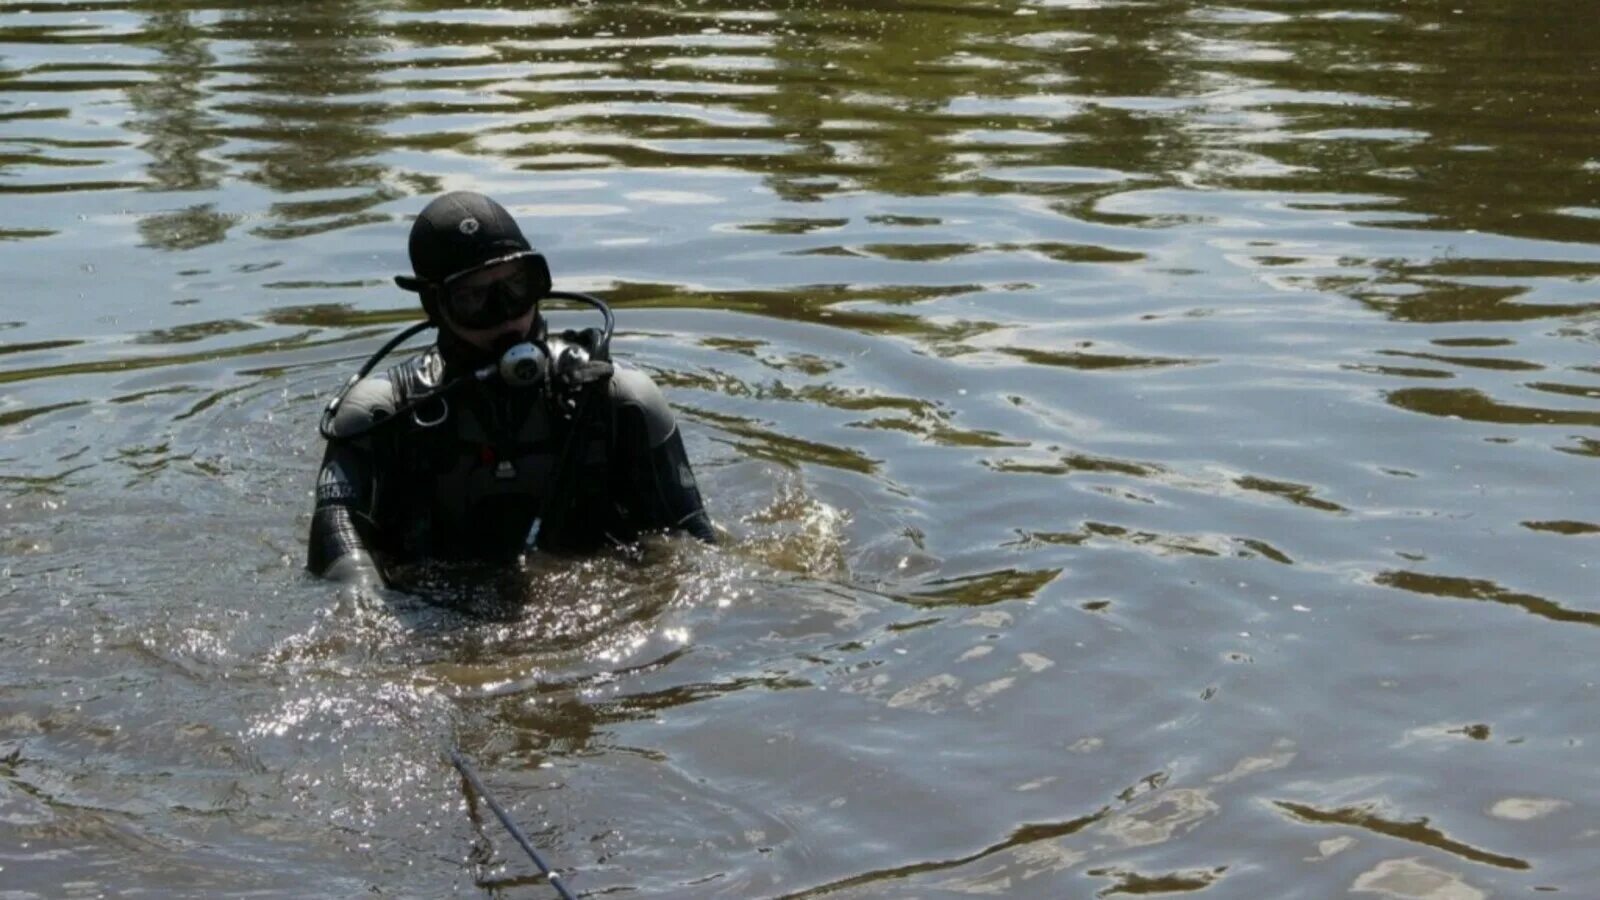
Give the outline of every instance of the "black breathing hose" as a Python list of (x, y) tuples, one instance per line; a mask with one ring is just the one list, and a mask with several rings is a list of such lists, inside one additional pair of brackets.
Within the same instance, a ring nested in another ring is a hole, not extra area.
[[(422, 331), (435, 325), (430, 319), (410, 325), (388, 341), (377, 351), (350, 377), (329, 402), (325, 408), (319, 423), (319, 432), (324, 439), (331, 441), (342, 437), (333, 432), (332, 426), (340, 406), (349, 392), (361, 379), (366, 377), (385, 357), (401, 344)], [(434, 397), (452, 387), (453, 383), (420, 399), (418, 403)]]
[[(472, 377), (483, 380), (491, 376), (494, 367), (487, 367), (471, 374), (459, 376), (434, 390), (415, 398), (383, 419), (348, 434), (339, 434), (332, 430), (339, 408), (352, 388), (365, 377), (390, 353), (402, 343), (424, 330), (436, 325), (431, 319), (411, 324), (388, 341), (365, 362), (356, 373), (351, 376), (328, 403), (319, 422), (319, 433), (326, 440), (331, 441), (365, 436), (385, 422), (401, 420), (402, 415), (440, 397)], [(593, 355), (597, 358), (608, 360), (610, 344), (615, 328), (614, 314), (606, 303), (598, 298), (580, 292), (550, 291), (540, 301), (547, 299), (568, 300), (590, 306), (602, 315), (604, 324)]]
[(584, 293), (561, 291), (549, 291), (545, 298), (567, 300), (585, 304), (597, 310), (603, 316), (604, 324), (601, 338), (596, 348), (596, 353), (605, 353), (605, 358), (609, 358), (609, 349), (615, 327), (615, 319), (609, 305), (595, 297)]

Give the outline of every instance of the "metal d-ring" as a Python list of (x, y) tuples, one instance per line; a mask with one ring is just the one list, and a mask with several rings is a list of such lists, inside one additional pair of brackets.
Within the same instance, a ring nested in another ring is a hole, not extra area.
[(429, 428), (442, 424), (449, 417), (449, 409), (447, 400), (443, 396), (435, 398), (442, 407), (441, 413), (436, 419), (429, 421), (423, 419), (422, 412), (422, 407), (426, 406), (425, 402), (412, 411), (412, 416), (418, 427)]

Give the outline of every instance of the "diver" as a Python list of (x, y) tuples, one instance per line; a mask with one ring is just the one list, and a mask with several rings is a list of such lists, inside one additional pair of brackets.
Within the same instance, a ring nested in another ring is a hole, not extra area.
[[(553, 291), (547, 261), (527, 241), (510, 213), (494, 200), (473, 192), (451, 192), (434, 199), (420, 213), (409, 234), (409, 255), (414, 274), (394, 278), (400, 288), (418, 293), (428, 321), (409, 328), (380, 350), (327, 406), (320, 428), (328, 443), (316, 486), (307, 565), (312, 573), (336, 580), (392, 583), (392, 568), (425, 561), (511, 563), (530, 549), (582, 553), (610, 545), (627, 547), (648, 531), (682, 531), (708, 543), (716, 540), (673, 414), (650, 376), (610, 361), (611, 311), (589, 295)], [(602, 314), (605, 327), (550, 334), (539, 302), (551, 298), (585, 304)], [(379, 375), (368, 374), (391, 349), (430, 324), (438, 330), (435, 345)]]

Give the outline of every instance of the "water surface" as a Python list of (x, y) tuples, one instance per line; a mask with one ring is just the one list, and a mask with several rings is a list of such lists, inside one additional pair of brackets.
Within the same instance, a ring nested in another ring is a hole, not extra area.
[[(553, 896), (446, 762), (459, 745), (581, 895), (673, 897), (1087, 897), (1202, 892), (1208, 897), (1593, 895), (1600, 880), (1597, 705), (1600, 701), (1600, 488), (1600, 20), (1580, 4), (1038, 0), (751, 4), (20, 1), (0, 12), (0, 532), (0, 885), (9, 896)], [(619, 310), (618, 354), (667, 386), (725, 544), (652, 543), (644, 559), (540, 560), (473, 591), (520, 602), (516, 614), (485, 619), (401, 596), (347, 597), (302, 573), (321, 405), (358, 363), (418, 312), (395, 288), (410, 218), (438, 191), (484, 190), (513, 209), (565, 288), (600, 292)]]

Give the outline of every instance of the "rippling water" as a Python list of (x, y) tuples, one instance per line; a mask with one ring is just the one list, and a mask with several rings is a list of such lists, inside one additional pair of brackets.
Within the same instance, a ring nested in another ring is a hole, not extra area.
[[(1600, 523), (1600, 18), (1588, 3), (1252, 0), (1228, 7), (1169, 0), (931, 0), (919, 3), (439, 3), (432, 0), (13, 2), (0, 10), (0, 594), (0, 893), (10, 895), (553, 896), (450, 769), (443, 750), (459, 745), (580, 894), (692, 897), (1078, 897), (1197, 892), (1216, 897), (1599, 895)], [(520, 612), (484, 620), (404, 597), (344, 597), (301, 572), (321, 404), (354, 366), (417, 311), (387, 280), (404, 269), (407, 220), (437, 191), (482, 189), (514, 209), (566, 288), (601, 292), (619, 308), (619, 353), (669, 386), (725, 545), (656, 544), (645, 560), (538, 561), (474, 589), (520, 600)]]

